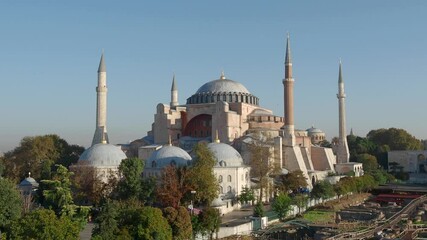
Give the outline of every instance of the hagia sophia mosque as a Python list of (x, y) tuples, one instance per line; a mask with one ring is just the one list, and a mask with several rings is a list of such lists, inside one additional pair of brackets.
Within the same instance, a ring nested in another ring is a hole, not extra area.
[[(283, 84), (284, 88), (284, 117), (276, 115), (270, 110), (259, 105), (260, 100), (241, 83), (227, 78), (223, 72), (219, 78), (205, 83), (192, 95), (187, 98), (185, 104), (180, 104), (178, 100), (178, 83), (173, 76), (169, 103), (161, 103), (157, 105), (151, 129), (146, 136), (131, 143), (118, 146), (109, 144), (106, 124), (107, 98), (106, 67), (102, 54), (98, 70), (96, 126), (92, 144), (80, 157), (79, 161), (96, 167), (100, 175), (106, 176), (107, 172), (116, 172), (121, 160), (130, 157), (137, 157), (146, 162), (143, 177), (159, 177), (163, 168), (168, 165), (183, 166), (191, 166), (193, 145), (203, 140), (216, 158), (216, 164), (213, 171), (219, 181), (218, 198), (211, 204), (223, 213), (231, 211), (239, 204), (233, 204), (233, 199), (241, 193), (242, 189), (252, 185), (250, 166), (251, 157), (249, 145), (259, 142), (270, 151), (269, 161), (282, 169), (283, 174), (296, 170), (302, 170), (310, 187), (316, 182), (326, 178), (330, 172), (341, 174), (353, 171), (357, 177), (363, 174), (362, 164), (350, 162), (346, 136), (344, 83), (340, 63), (338, 80), (339, 132), (338, 140), (331, 149), (319, 145), (325, 138), (325, 133), (314, 127), (304, 130), (295, 129), (294, 122), (293, 86), (295, 82), (292, 76), (292, 62), (289, 35), (287, 43)], [(266, 192), (265, 197), (272, 193)]]

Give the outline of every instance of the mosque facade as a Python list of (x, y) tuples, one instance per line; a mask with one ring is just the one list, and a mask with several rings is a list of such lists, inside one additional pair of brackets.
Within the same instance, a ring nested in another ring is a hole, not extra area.
[(179, 147), (186, 151), (190, 152), (195, 143), (202, 141), (213, 142), (213, 133), (218, 132), (218, 139), (223, 144), (228, 144), (238, 150), (245, 166), (250, 166), (250, 155), (245, 145), (252, 144), (255, 133), (267, 136), (269, 140), (264, 142), (271, 152), (270, 161), (276, 164), (286, 172), (298, 170), (302, 170), (310, 186), (316, 182), (325, 178), (331, 172), (355, 171), (356, 177), (364, 173), (359, 163), (348, 163), (348, 145), (341, 135), (345, 136), (345, 111), (344, 100), (345, 96), (340, 64), (339, 83), (339, 117), (340, 141), (337, 148), (340, 161), (337, 163), (337, 157), (331, 148), (322, 147), (318, 144), (326, 138), (324, 132), (314, 127), (306, 130), (295, 129), (294, 116), (293, 89), (295, 82), (292, 75), (292, 65), (289, 36), (288, 35), (285, 62), (285, 77), (282, 82), (284, 87), (284, 117), (278, 116), (268, 109), (260, 106), (260, 99), (253, 94), (241, 83), (227, 78), (223, 71), (219, 78), (205, 83), (192, 95), (187, 98), (185, 104), (179, 104), (178, 96), (178, 85), (174, 75), (172, 82), (170, 104), (158, 103), (152, 128), (143, 139), (139, 142), (142, 146), (138, 150), (140, 158), (147, 159), (150, 149), (167, 144), (170, 138), (172, 145)]

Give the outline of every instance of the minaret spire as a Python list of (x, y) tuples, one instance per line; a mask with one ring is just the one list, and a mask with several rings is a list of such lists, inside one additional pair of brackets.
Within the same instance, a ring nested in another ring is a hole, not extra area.
[(107, 117), (107, 92), (108, 90), (106, 84), (106, 68), (104, 58), (104, 53), (103, 51), (100, 61), (98, 69), (98, 85), (96, 88), (97, 96), (96, 119), (96, 127), (93, 139), (92, 144), (93, 145), (100, 143), (109, 143), (106, 125)]
[(287, 37), (287, 43), (285, 59), (285, 78), (283, 79), (284, 89), (284, 117), (285, 121), (284, 132), (284, 143), (289, 146), (295, 146), (294, 123), (294, 103), (293, 90), (294, 80), (292, 76), (292, 65), (290, 45), (290, 37), (288, 32)]
[(344, 91), (344, 83), (342, 75), (342, 64), (340, 59), (339, 66), (338, 89), (338, 93), (337, 95), (339, 107), (339, 137), (337, 149), (337, 163), (348, 163), (350, 155), (349, 152), (347, 141), (346, 130), (346, 116), (345, 101), (346, 95)]
[(176, 84), (175, 78), (175, 74), (173, 74), (173, 77), (171, 89), (171, 100), (170, 105), (171, 107), (175, 107), (179, 105), (178, 100), (178, 90)]

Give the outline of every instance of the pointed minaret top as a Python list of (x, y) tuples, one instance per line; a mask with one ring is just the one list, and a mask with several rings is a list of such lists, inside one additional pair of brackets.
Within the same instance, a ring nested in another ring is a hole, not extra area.
[(219, 137), (218, 134), (218, 130), (216, 130), (215, 142), (214, 140), (215, 143), (220, 143)]
[(177, 89), (175, 81), (175, 74), (173, 74), (173, 79), (172, 84), (171, 91), (176, 91)]
[(291, 63), (291, 57), (290, 42), (290, 36), (288, 32), (287, 37), (287, 46), (285, 59), (285, 63)]
[(221, 73), (220, 79), (223, 80), (225, 80), (225, 78), (226, 80), (225, 75), (223, 70)]
[(351, 128), (350, 135), (353, 136), (354, 136), (353, 129), (354, 128)]
[(340, 58), (339, 67), (339, 81), (337, 82), (342, 83), (343, 82), (342, 73), (342, 63)]
[(31, 172), (28, 172), (28, 176), (30, 179), (31, 175)]
[(106, 72), (106, 68), (104, 60), (104, 51), (101, 56), (100, 64), (99, 65), (98, 72)]

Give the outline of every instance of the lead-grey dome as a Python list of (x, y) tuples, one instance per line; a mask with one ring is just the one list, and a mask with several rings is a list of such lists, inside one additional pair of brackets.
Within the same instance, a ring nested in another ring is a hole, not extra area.
[(29, 176), (29, 177), (26, 178), (20, 182), (19, 186), (22, 187), (30, 186), (33, 187), (38, 187), (39, 185), (40, 184), (36, 182), (35, 179)]
[(312, 127), (306, 130), (308, 133), (308, 134), (323, 133), (324, 133), (323, 131), (319, 129), (314, 127), (313, 125)]
[(216, 167), (239, 167), (243, 166), (243, 160), (239, 152), (229, 145), (224, 143), (220, 143), (212, 142), (214, 143), (209, 143), (207, 146), (213, 154), (217, 161), (216, 163)]
[(89, 164), (96, 167), (118, 167), (123, 159), (127, 158), (124, 152), (122, 151), (120, 146), (116, 146), (111, 144), (106, 144), (100, 143), (92, 146), (83, 152), (78, 161), (85, 161)]
[(199, 88), (196, 93), (187, 99), (187, 104), (196, 104), (213, 103), (221, 101), (231, 103), (245, 103), (255, 105), (259, 105), (259, 99), (251, 94), (241, 83), (228, 79), (226, 79), (222, 73), (220, 79), (214, 80), (206, 83)]
[(196, 93), (224, 93), (222, 92), (241, 93), (250, 94), (250, 92), (241, 83), (228, 79), (218, 79), (206, 83), (199, 88)]
[(188, 166), (191, 162), (191, 156), (184, 150), (178, 147), (172, 146), (163, 146), (163, 147), (159, 149), (152, 153), (148, 160), (146, 160), (146, 168), (162, 168), (168, 165), (183, 166)]

